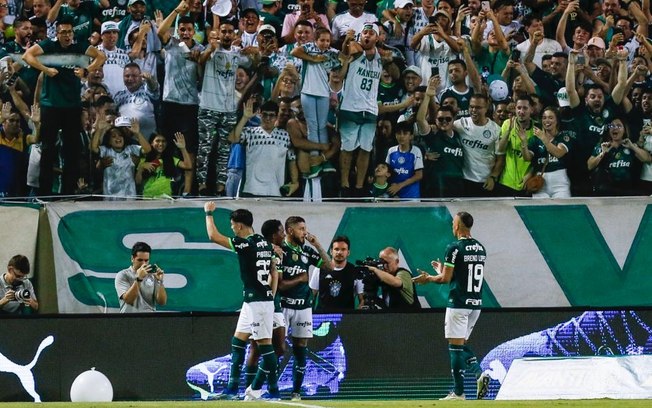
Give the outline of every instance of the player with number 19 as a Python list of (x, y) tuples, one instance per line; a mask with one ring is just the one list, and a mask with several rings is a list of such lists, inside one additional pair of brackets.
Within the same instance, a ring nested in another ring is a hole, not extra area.
[(232, 211), (230, 217), (231, 228), (236, 237), (230, 238), (220, 233), (214, 223), (213, 212), (217, 205), (211, 201), (204, 204), (207, 234), (211, 241), (233, 251), (238, 255), (241, 277), (244, 287), (244, 299), (234, 335), (231, 342), (232, 348), (230, 376), (228, 384), (223, 393), (213, 396), (218, 399), (238, 399), (237, 395), (241, 369), (244, 361), (247, 342), (250, 337), (258, 343), (258, 348), (263, 359), (253, 383), (245, 391), (245, 400), (262, 399), (262, 384), (268, 379), (268, 390), (271, 398), (278, 398), (279, 394), (277, 380), (277, 361), (271, 340), (273, 327), (274, 297), (278, 282), (278, 276), (276, 266), (278, 259), (274, 253), (272, 245), (262, 236), (253, 232), (253, 217), (250, 211), (243, 209)]
[(471, 236), (471, 229), (473, 225), (473, 218), (468, 212), (459, 212), (454, 217), (452, 227), (456, 240), (447, 246), (443, 265), (439, 260), (431, 263), (438, 275), (431, 275), (419, 269), (420, 275), (412, 279), (417, 283), (422, 284), (430, 282), (440, 284), (451, 283), (445, 318), (445, 336), (449, 344), (449, 352), (454, 383), (454, 390), (443, 400), (456, 400), (465, 399), (464, 392), (464, 371), (468, 369), (476, 376), (477, 384), (477, 396), (480, 400), (487, 394), (490, 377), (482, 372), (476, 357), (470, 348), (466, 344), (479, 317), (482, 304), (482, 292), (486, 251), (483, 245)]

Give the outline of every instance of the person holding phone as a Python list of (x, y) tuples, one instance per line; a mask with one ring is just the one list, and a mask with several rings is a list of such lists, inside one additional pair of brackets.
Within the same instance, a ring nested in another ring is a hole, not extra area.
[(131, 253), (131, 265), (127, 268), (117, 273), (114, 283), (120, 305), (120, 313), (132, 313), (155, 312), (157, 309), (157, 305), (164, 306), (167, 302), (167, 293), (164, 284), (164, 271), (158, 265), (150, 263), (151, 248), (146, 242), (137, 242), (132, 246)]
[[(517, 45), (515, 49), (520, 52), (521, 58), (518, 62), (522, 62), (522, 61), (530, 46), (530, 40), (537, 31), (543, 31), (544, 29), (543, 21), (540, 15), (532, 13), (527, 16), (523, 19), (523, 24), (528, 35), (528, 39), (525, 41)], [(562, 46), (555, 40), (544, 37), (540, 43), (536, 47), (533, 61), (536, 66), (540, 68), (542, 67), (542, 57), (545, 55), (552, 55), (557, 52), (562, 52)]]

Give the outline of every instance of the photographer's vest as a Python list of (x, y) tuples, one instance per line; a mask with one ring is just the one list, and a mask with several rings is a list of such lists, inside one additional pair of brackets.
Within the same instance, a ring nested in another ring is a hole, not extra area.
[[(387, 303), (388, 309), (392, 310), (409, 309), (420, 309), (421, 307), (417, 297), (416, 286), (412, 281), (412, 290), (413, 296), (412, 303), (408, 303), (403, 297), (401, 293), (403, 288), (397, 288), (384, 284), (382, 285), (383, 299), (387, 302), (386, 300), (389, 296), (389, 303)], [(398, 268), (397, 274), (402, 271), (404, 271), (410, 274), (407, 270), (403, 268)]]

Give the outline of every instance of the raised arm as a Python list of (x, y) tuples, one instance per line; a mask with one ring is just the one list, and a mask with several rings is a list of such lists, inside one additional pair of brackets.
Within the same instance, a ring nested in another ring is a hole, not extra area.
[(57, 19), (60, 10), (63, 4), (66, 0), (57, 0), (48, 13), (47, 17), (46, 19), (47, 23), (54, 23)]
[[(613, 102), (620, 105), (623, 100), (625, 94), (627, 79), (627, 62), (628, 50), (624, 48), (617, 51), (617, 58), (619, 62), (618, 71), (618, 80), (616, 85), (613, 90), (612, 95)], [(631, 109), (630, 105), (629, 109), (625, 109), (627, 114)]]
[(568, 46), (565, 36), (566, 29), (568, 20), (570, 13), (575, 12), (579, 7), (579, 0), (574, 0), (568, 4), (562, 14), (556, 29), (555, 37), (557, 41), (561, 46), (564, 51)]
[(439, 77), (433, 75), (428, 82), (428, 86), (426, 90), (425, 95), (421, 103), (417, 112), (416, 119), (418, 130), (420, 135), (425, 135), (429, 133), (431, 129), (431, 125), (427, 120), (427, 116), (432, 99), (435, 97), (437, 87), (440, 81)]
[(174, 142), (176, 146), (181, 152), (183, 160), (178, 163), (177, 167), (183, 170), (191, 170), (193, 167), (193, 162), (189, 153), (186, 148), (186, 144), (184, 135), (180, 132), (176, 132), (174, 136)]
[(565, 81), (567, 91), (569, 99), (570, 107), (574, 108), (580, 105), (580, 99), (576, 87), (575, 75), (576, 61), (576, 53), (571, 52), (568, 56), (568, 60), (567, 71)]
[(162, 22), (159, 26), (157, 32), (158, 37), (161, 39), (162, 44), (166, 45), (171, 36), (170, 29), (175, 21), (178, 15), (184, 15), (189, 9), (188, 3), (184, 0), (182, 0), (170, 13)]
[(204, 204), (205, 217), (206, 223), (206, 228), (209, 239), (213, 242), (226, 248), (231, 249), (230, 239), (219, 232), (214, 222), (213, 213), (216, 208), (216, 202), (210, 201)]
[(536, 51), (537, 46), (542, 43), (543, 37), (543, 31), (536, 31), (530, 39), (530, 45), (527, 51), (524, 59), (524, 63), (528, 73), (531, 75), (537, 67), (535, 63), (533, 62)]
[(228, 139), (231, 143), (240, 143), (240, 136), (244, 127), (248, 121), (250, 119), (254, 116), (253, 107), (254, 107), (255, 99), (254, 97), (250, 97), (250, 98), (245, 104), (243, 111), (243, 115), (236, 125), (232, 132), (229, 134)]

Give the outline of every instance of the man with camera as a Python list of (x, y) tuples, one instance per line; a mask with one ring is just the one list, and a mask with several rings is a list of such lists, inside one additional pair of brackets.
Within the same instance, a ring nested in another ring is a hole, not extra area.
[(155, 312), (157, 305), (165, 305), (167, 301), (167, 294), (164, 285), (164, 271), (155, 264), (150, 264), (150, 259), (151, 247), (147, 244), (143, 242), (136, 242), (133, 246), (131, 259), (132, 265), (128, 268), (118, 272), (115, 278), (115, 287), (120, 303), (120, 313)]
[(382, 262), (383, 269), (376, 266), (366, 266), (381, 280), (382, 297), (386, 307), (390, 310), (402, 310), (419, 308), (419, 303), (417, 297), (414, 283), (412, 281), (412, 275), (408, 270), (399, 266), (399, 259), (398, 250), (392, 247), (387, 247), (380, 252), (379, 257)]
[(22, 314), (38, 310), (39, 305), (37, 301), (32, 283), (27, 279), (30, 269), (30, 264), (28, 258), (22, 255), (15, 255), (9, 260), (7, 268), (7, 272), (0, 276), (0, 313)]
[(351, 263), (347, 261), (350, 254), (350, 239), (346, 236), (342, 235), (334, 238), (331, 245), (331, 252), (333, 264), (333, 270), (321, 270), (310, 277), (309, 285), (317, 297), (317, 301), (316, 310), (320, 312), (327, 312), (347, 310), (353, 310), (355, 307), (355, 298), (358, 297), (359, 304), (363, 305), (363, 288), (362, 281), (358, 279), (356, 267)]

